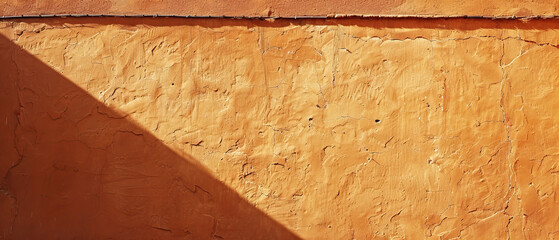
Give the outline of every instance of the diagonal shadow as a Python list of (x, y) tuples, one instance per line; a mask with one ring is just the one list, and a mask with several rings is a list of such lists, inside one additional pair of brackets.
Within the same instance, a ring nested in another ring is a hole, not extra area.
[(0, 116), (1, 120), (0, 133), (0, 174), (2, 178), (0, 193), (0, 239), (99, 239), (103, 238), (124, 239), (164, 239), (169, 238), (204, 239), (299, 239), (295, 234), (256, 208), (218, 180), (189, 156), (176, 153), (151, 134), (118, 113), (105, 106), (76, 85), (0, 34)]

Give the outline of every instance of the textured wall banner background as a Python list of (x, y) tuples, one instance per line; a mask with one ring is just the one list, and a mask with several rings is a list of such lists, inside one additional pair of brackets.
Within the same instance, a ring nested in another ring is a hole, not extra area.
[(66, 18), (5, 19), (0, 22), (0, 175), (0, 239), (72, 238), (85, 239), (160, 239), (164, 238), (217, 239), (559, 239), (559, 209), (557, 192), (559, 176), (559, 127), (558, 31), (559, 20), (545, 19), (527, 21), (479, 19), (363, 18), (287, 20), (143, 18)]

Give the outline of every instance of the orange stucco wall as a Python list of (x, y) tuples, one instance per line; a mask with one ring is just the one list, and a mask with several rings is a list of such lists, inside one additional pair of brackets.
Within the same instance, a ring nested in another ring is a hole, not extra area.
[(557, 20), (413, 19), (246, 20), (148, 18), (49, 18), (0, 21), (0, 177), (0, 238), (7, 239), (62, 238), (96, 239), (105, 238), (132, 239), (176, 238), (199, 239), (454, 239), (542, 239), (559, 237), (559, 210), (556, 190), (559, 185), (558, 77), (556, 63), (559, 59)]
[(342, 15), (421, 16), (485, 16), (489, 17), (510, 16), (552, 16), (559, 15), (559, 2), (551, 0), (538, 0), (534, 1), (518, 0), (501, 1), (497, 0), (475, 0), (471, 1), (455, 0), (361, 0), (308, 0), (304, 1), (292, 0), (229, 0), (225, 1), (217, 0), (200, 1), (196, 0), (161, 0), (157, 1), (141, 0), (92, 0), (70, 1), (48, 0), (0, 0), (0, 16), (50, 14), (153, 14), (207, 16), (220, 16), (224, 15), (233, 16), (249, 16), (256, 17), (265, 16), (280, 17)]

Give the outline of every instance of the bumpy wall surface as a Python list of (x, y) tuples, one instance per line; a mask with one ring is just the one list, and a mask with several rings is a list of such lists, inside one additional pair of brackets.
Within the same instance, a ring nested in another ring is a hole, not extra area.
[(474, 16), (503, 17), (559, 16), (559, 2), (552, 0), (415, 0), (285, 0), (147, 0), (85, 0), (73, 1), (51, 0), (0, 0), (0, 16), (11, 16), (49, 14), (124, 14), (128, 15), (143, 14), (167, 14), (171, 15), (216, 16), (278, 17), (313, 16), (358, 15), (401, 16)]
[(173, 237), (195, 239), (454, 239), (559, 239), (559, 154), (558, 20), (546, 20), (398, 19), (278, 20), (172, 19), (70, 18), (62, 19), (6, 20), (0, 23), (0, 157), (0, 174), (3, 178), (0, 195), (0, 239), (85, 238), (148, 239)]

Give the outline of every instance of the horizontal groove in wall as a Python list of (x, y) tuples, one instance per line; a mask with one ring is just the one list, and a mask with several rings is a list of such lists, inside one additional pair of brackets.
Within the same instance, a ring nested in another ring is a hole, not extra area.
[(113, 17), (136, 18), (141, 18), (145, 17), (150, 18), (214, 18), (237, 19), (347, 19), (362, 18), (360, 19), (375, 18), (406, 18), (429, 19), (478, 19), (511, 20), (551, 19), (557, 19), (559, 16), (555, 15), (516, 16), (473, 16), (469, 15), (457, 16), (429, 15), (346, 15), (308, 16), (269, 17), (267, 16), (218, 16), (212, 15), (208, 16), (192, 15), (157, 15), (159, 14), (151, 15), (147, 14), (133, 15), (98, 14), (97, 14), (50, 14), (46, 15), (29, 15), (7, 16), (0, 16), (0, 19), (38, 18), (63, 18), (70, 17), (74, 18), (91, 17)]

